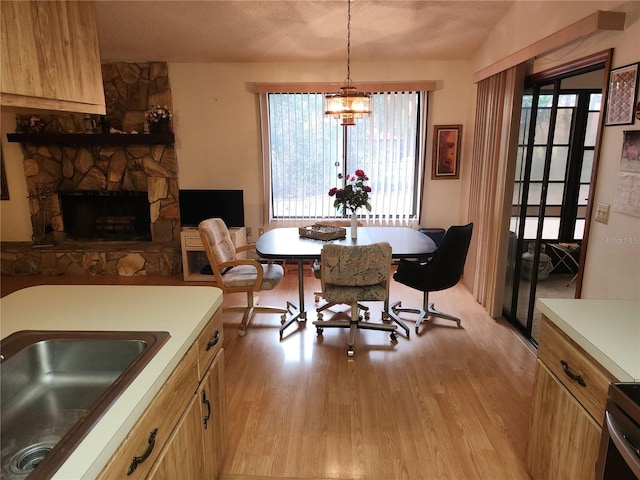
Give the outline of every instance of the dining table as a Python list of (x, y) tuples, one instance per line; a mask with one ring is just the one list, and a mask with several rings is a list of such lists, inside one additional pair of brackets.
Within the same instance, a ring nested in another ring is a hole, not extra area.
[[(392, 258), (396, 259), (407, 258), (418, 258), (428, 256), (436, 250), (436, 245), (430, 237), (411, 227), (387, 226), (363, 226), (357, 228), (357, 238), (351, 238), (347, 228), (344, 237), (331, 240), (319, 240), (301, 235), (299, 229), (295, 227), (274, 228), (263, 233), (256, 241), (256, 251), (261, 258), (272, 260), (292, 260), (297, 262), (299, 296), (297, 305), (289, 303), (290, 315), (282, 324), (280, 328), (280, 338), (282, 339), (285, 330), (295, 322), (306, 322), (307, 318), (304, 301), (304, 261), (320, 259), (323, 246), (327, 243), (331, 243), (343, 245), (368, 245), (381, 242), (386, 242), (390, 244), (392, 249)], [(388, 298), (383, 308), (383, 319), (393, 319), (404, 331), (408, 338), (410, 329), (389, 309)]]

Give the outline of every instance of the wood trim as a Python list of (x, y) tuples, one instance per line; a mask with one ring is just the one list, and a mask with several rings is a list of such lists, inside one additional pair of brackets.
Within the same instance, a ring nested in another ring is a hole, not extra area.
[[(319, 93), (336, 92), (345, 84), (335, 83), (257, 83), (253, 85), (253, 93)], [(423, 81), (382, 82), (361, 82), (355, 85), (360, 91), (371, 92), (406, 91), (432, 91), (436, 90), (436, 81)]]
[(106, 113), (105, 104), (92, 104), (79, 102), (75, 101), (44, 98), (7, 93), (0, 93), (0, 105), (7, 107), (23, 108), (29, 110), (35, 109), (56, 112), (64, 111), (75, 113), (84, 113), (102, 115)]
[[(599, 69), (600, 64), (605, 65), (612, 55), (613, 50), (609, 49), (560, 65), (556, 66), (546, 70), (538, 72), (527, 77), (527, 83), (539, 83), (561, 77), (568, 76), (574, 76), (582, 70), (592, 70)], [(603, 84), (603, 91), (608, 82), (608, 75)]]
[(175, 141), (174, 133), (142, 134), (111, 134), (59, 133), (8, 133), (7, 138), (8, 142), (30, 143), (38, 145), (131, 145), (154, 144), (163, 144), (172, 145)]
[(473, 81), (477, 83), (498, 73), (540, 55), (546, 54), (582, 37), (600, 30), (623, 30), (625, 22), (625, 13), (599, 10), (594, 13), (556, 32), (551, 34), (481, 70), (474, 74)]

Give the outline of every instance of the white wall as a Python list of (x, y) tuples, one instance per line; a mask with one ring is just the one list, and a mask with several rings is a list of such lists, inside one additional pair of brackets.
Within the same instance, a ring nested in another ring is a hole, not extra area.
[[(598, 10), (626, 11), (626, 23), (624, 31), (610, 31), (594, 33), (542, 58), (537, 59), (533, 66), (533, 71), (540, 71), (611, 48), (614, 49), (613, 68), (640, 61), (640, 2), (553, 2), (553, 15), (549, 14), (549, 2), (517, 2), (497, 26), (489, 39), (482, 45), (473, 61), (474, 70), (478, 71), (534, 42), (583, 18)], [(607, 225), (592, 221), (583, 281), (582, 298), (640, 299), (640, 218), (612, 211)], [(622, 131), (627, 130), (638, 130), (640, 121), (635, 120), (635, 125), (604, 127), (595, 198), (595, 202), (614, 203), (622, 144)]]
[[(255, 234), (258, 228), (265, 226), (267, 220), (262, 218), (263, 206), (263, 183), (258, 98), (251, 88), (255, 82), (339, 82), (343, 80), (345, 64), (341, 63), (313, 63), (195, 64), (169, 63), (169, 72), (175, 113), (176, 149), (179, 165), (179, 188), (238, 188), (244, 190), (246, 223)], [(432, 80), (437, 82), (437, 90), (430, 95), (427, 163), (425, 167), (425, 195), (422, 212), (422, 225), (447, 227), (458, 222), (462, 196), (460, 180), (430, 180), (430, 170), (432, 125), (437, 124), (462, 124), (464, 138), (462, 168), (467, 163), (465, 153), (470, 152), (473, 128), (468, 122), (473, 118), (474, 105), (473, 100), (474, 90), (469, 62), (440, 62), (402, 62), (352, 63), (352, 76), (355, 81), (375, 81)]]
[(10, 199), (0, 201), (0, 238), (4, 241), (20, 241), (31, 240), (32, 230), (30, 219), (30, 214), (27, 197), (27, 188), (22, 159), (23, 159), (21, 145), (17, 143), (8, 143), (6, 133), (15, 131), (15, 114), (4, 108), (1, 113), (0, 124), (0, 130), (2, 137), (2, 156), (5, 168)]

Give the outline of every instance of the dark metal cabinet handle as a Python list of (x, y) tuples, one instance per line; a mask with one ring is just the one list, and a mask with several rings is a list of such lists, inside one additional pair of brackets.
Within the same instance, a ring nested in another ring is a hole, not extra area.
[(563, 360), (560, 361), (560, 362), (563, 369), (566, 375), (570, 378), (575, 381), (581, 386), (586, 387), (586, 384), (583, 378), (579, 375), (572, 373), (569, 366), (567, 362)]
[(206, 404), (208, 413), (207, 414), (203, 419), (203, 425), (205, 430), (207, 429), (209, 420), (211, 415), (211, 404), (209, 400), (208, 400), (206, 396), (206, 393), (203, 389), (202, 394), (202, 404)]
[(151, 431), (149, 436), (147, 450), (140, 456), (134, 456), (131, 464), (127, 473), (127, 476), (131, 475), (136, 469), (138, 465), (144, 462), (149, 456), (152, 452), (154, 448), (155, 444), (155, 439), (158, 429), (156, 428)]
[(220, 338), (220, 334), (219, 330), (216, 330), (212, 340), (209, 341), (206, 348), (206, 351), (208, 351), (219, 342)]

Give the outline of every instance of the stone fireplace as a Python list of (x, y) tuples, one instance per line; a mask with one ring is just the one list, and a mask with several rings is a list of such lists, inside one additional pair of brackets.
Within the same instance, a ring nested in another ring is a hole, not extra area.
[[(84, 115), (72, 114), (41, 115), (45, 126), (42, 138), (54, 138), (50, 141), (22, 142), (24, 165), (35, 245), (30, 245), (28, 262), (18, 267), (19, 256), (11, 244), (3, 244), (2, 274), (112, 274), (121, 275), (174, 274), (180, 271), (180, 224), (178, 200), (178, 167), (173, 140), (153, 144), (144, 132), (145, 112), (152, 103), (172, 107), (166, 62), (151, 63), (115, 63), (102, 65), (107, 116), (93, 119), (102, 132), (95, 134), (86, 133)], [(40, 254), (32, 247), (40, 247), (47, 255)], [(44, 265), (43, 257), (49, 255), (49, 265)], [(82, 197), (82, 206), (71, 206)], [(117, 262), (127, 265), (119, 269)]]

